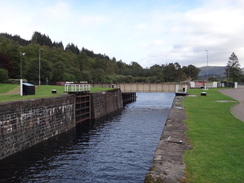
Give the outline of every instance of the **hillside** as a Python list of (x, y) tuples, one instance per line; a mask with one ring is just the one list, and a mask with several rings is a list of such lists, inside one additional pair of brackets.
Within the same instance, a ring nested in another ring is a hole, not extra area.
[(203, 66), (205, 67), (200, 67), (199, 77), (204, 76), (206, 76), (207, 74), (207, 69), (208, 71), (208, 75), (210, 76), (225, 76), (225, 66)]
[(62, 41), (58, 42), (52, 40), (49, 36), (36, 31), (33, 34), (30, 40), (26, 40), (17, 35), (13, 36), (7, 33), (0, 33), (0, 74), (4, 75), (5, 79), (0, 82), (7, 82), (7, 78), (16, 79), (23, 78), (33, 84), (38, 84), (39, 80), (43, 84), (54, 84), (61, 81), (71, 81), (75, 82), (86, 81), (89, 83), (119, 83), (123, 82), (130, 83), (134, 82), (138, 83), (147, 82), (151, 83), (172, 82), (177, 82), (186, 80), (188, 78), (197, 78), (199, 71), (199, 69), (193, 65), (185, 66), (181, 67), (178, 62), (159, 65), (154, 65), (149, 68), (143, 68), (140, 64), (133, 60), (129, 65), (125, 63), (121, 60), (117, 60), (104, 54), (94, 52), (83, 47), (80, 50), (73, 42), (64, 47)]

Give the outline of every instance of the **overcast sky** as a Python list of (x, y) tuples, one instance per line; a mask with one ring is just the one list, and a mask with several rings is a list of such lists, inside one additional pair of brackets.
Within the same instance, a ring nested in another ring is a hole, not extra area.
[(132, 61), (137, 61), (142, 67), (149, 67), (155, 64), (165, 64), (174, 62), (178, 62), (181, 66), (192, 64), (196, 66), (206, 66), (208, 57), (208, 65), (213, 66), (225, 66), (231, 53), (235, 52), (242, 67), (244, 67), (244, 0), (20, 0), (0, 0), (0, 32), (19, 36), (25, 39), (30, 40), (35, 30), (49, 36), (52, 40), (57, 42), (62, 41), (65, 47), (68, 43), (73, 43), (80, 48), (84, 47), (97, 53), (106, 54), (111, 58), (113, 57), (128, 64)]

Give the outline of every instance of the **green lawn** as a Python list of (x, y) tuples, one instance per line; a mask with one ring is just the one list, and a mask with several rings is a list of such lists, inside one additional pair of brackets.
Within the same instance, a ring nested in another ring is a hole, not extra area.
[(16, 84), (0, 84), (0, 94), (3, 93), (5, 93), (14, 89), (19, 85)]
[[(4, 95), (4, 93), (5, 93), (12, 90), (17, 87), (19, 86), (17, 85), (5, 84), (1, 84), (0, 87), (0, 93), (3, 95), (0, 95), (0, 102), (12, 101), (17, 100), (21, 100), (39, 98), (43, 98), (60, 96), (60, 95), (64, 94), (64, 86), (46, 85), (36, 86), (35, 89), (35, 95), (20, 96), (19, 94), (9, 95)], [(95, 92), (111, 90), (113, 88), (111, 88), (92, 87), (90, 92)], [(57, 90), (57, 94), (52, 94), (52, 89), (56, 89)]]
[(185, 97), (185, 102), (184, 102), (187, 118), (185, 121), (188, 127), (187, 135), (191, 142), (193, 148), (185, 153), (184, 157), (187, 169), (188, 178), (187, 181), (193, 183), (239, 183), (244, 182), (244, 123), (237, 119), (230, 113), (230, 108), (236, 103), (220, 102), (215, 102), (218, 100), (234, 100), (222, 94), (216, 89), (211, 89), (207, 90), (207, 96), (201, 96), (200, 93), (204, 90), (197, 89), (193, 89), (188, 91), (191, 95), (197, 95), (197, 97)]

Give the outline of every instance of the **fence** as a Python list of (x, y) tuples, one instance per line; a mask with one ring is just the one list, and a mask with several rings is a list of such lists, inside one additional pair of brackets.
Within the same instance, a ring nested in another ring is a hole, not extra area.
[(69, 84), (65, 84), (64, 87), (65, 87), (64, 91), (65, 93), (74, 92), (85, 92), (90, 91), (91, 87), (90, 88), (90, 84), (73, 84), (67, 83)]

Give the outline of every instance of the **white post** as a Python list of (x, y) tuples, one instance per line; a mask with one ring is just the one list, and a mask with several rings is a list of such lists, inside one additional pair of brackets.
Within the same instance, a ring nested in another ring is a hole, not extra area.
[(25, 53), (20, 52), (20, 96), (23, 96), (23, 88), (22, 84), (23, 86), (23, 81), (22, 76), (23, 78), (22, 73), (22, 56), (26, 55), (25, 54)]
[(179, 85), (176, 85), (176, 90), (175, 88), (176, 92), (179, 92)]
[(185, 85), (185, 93), (187, 93), (187, 85)]
[(234, 84), (235, 89), (239, 88), (238, 87), (238, 83), (236, 81)]
[(20, 79), (20, 96), (23, 96), (23, 79)]

